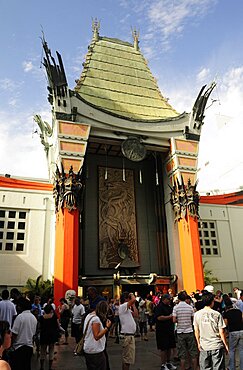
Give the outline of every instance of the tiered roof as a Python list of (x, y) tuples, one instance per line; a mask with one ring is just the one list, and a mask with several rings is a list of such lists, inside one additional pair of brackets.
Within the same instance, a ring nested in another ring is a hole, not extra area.
[(117, 39), (97, 36), (99, 37), (94, 37), (89, 47), (81, 76), (76, 85), (75, 90), (84, 101), (93, 106), (110, 114), (134, 121), (157, 121), (174, 119), (179, 115), (171, 106), (162, 95), (154, 78), (141, 52), (130, 43), (121, 41)]

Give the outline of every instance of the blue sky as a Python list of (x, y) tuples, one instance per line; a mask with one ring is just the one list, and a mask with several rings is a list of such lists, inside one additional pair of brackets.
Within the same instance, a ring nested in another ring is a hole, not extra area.
[(243, 24), (242, 20), (243, 4), (241, 0), (96, 0), (49, 1), (13, 0), (5, 1), (1, 0), (0, 5), (0, 34), (1, 46), (0, 71), (0, 152), (1, 158), (0, 173), (40, 178), (47, 177), (47, 171), (44, 151), (37, 134), (34, 133), (36, 127), (33, 121), (33, 115), (39, 113), (45, 119), (50, 121), (50, 106), (47, 101), (46, 79), (44, 70), (41, 66), (42, 50), (40, 38), (42, 27), (49, 46), (54, 54), (57, 49), (62, 55), (70, 89), (75, 86), (75, 81), (81, 73), (83, 60), (92, 36), (91, 19), (97, 17), (101, 22), (100, 35), (113, 37), (132, 42), (131, 27), (139, 29), (140, 35), (140, 47), (146, 58), (153, 74), (157, 79), (162, 93), (179, 112), (190, 111), (198, 93), (202, 85), (216, 79), (217, 86), (211, 98), (218, 100), (208, 108), (201, 139), (199, 161), (199, 190), (228, 191), (236, 189), (243, 185), (243, 48)]

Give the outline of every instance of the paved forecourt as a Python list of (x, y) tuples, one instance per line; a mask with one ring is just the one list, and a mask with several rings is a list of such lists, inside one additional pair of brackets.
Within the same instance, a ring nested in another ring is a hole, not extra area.
[[(130, 366), (130, 370), (160, 370), (161, 363), (160, 356), (160, 352), (157, 350), (155, 336), (155, 332), (148, 332), (148, 341), (143, 341), (139, 338), (136, 338), (136, 361), (135, 365)], [(69, 337), (69, 345), (63, 345), (55, 346), (55, 359), (52, 366), (53, 370), (86, 370), (84, 357), (76, 356), (73, 355), (73, 350), (75, 346), (74, 339)], [(111, 370), (121, 370), (121, 363), (122, 359), (121, 355), (122, 351), (122, 340), (120, 340), (120, 344), (115, 344), (115, 338), (109, 338), (107, 347), (108, 351)], [(32, 370), (40, 370), (40, 363), (35, 352), (34, 352), (32, 363)], [(240, 370), (238, 353), (237, 352), (236, 361), (236, 369)], [(48, 358), (45, 364), (45, 369), (48, 370)], [(180, 369), (179, 363), (175, 363), (178, 370)], [(226, 367), (228, 364), (228, 355), (226, 361)]]
[[(155, 334), (154, 332), (148, 332), (148, 341), (143, 341), (139, 338), (136, 338), (136, 361), (135, 365), (131, 366), (130, 370), (151, 370), (155, 369), (159, 370), (161, 365), (160, 356), (159, 352), (156, 347)], [(55, 359), (53, 362), (53, 370), (75, 370), (73, 369), (86, 370), (85, 362), (84, 358), (79, 356), (74, 356), (73, 353), (74, 345), (75, 347), (74, 339), (69, 337), (69, 345), (64, 345), (60, 344), (59, 346), (55, 346)], [(111, 370), (121, 370), (121, 361), (122, 345), (123, 341), (121, 339), (119, 344), (115, 344), (115, 338), (108, 338), (108, 350), (110, 365)], [(36, 353), (34, 353), (32, 363), (32, 370), (40, 370), (40, 363), (38, 359)], [(48, 358), (45, 364), (45, 369), (48, 369)]]

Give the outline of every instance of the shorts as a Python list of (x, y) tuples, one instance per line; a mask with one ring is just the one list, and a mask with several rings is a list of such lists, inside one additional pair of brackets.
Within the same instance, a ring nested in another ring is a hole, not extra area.
[(222, 349), (214, 350), (207, 350), (209, 351), (202, 350), (200, 351), (199, 362), (200, 368), (201, 370), (205, 370), (211, 368), (215, 370), (224, 370), (225, 368), (225, 361), (224, 348), (220, 348)]
[(135, 362), (135, 337), (133, 336), (126, 336), (124, 337), (123, 350), (122, 356), (123, 360), (123, 363), (128, 364), (134, 364)]
[(194, 334), (193, 332), (189, 333), (177, 333), (177, 337), (178, 343), (177, 342), (178, 357), (181, 359), (186, 359), (187, 357), (187, 353), (189, 353), (191, 357), (192, 358), (196, 358), (198, 355), (198, 351)]
[(168, 350), (172, 348), (175, 348), (176, 346), (174, 331), (168, 331), (162, 335), (161, 332), (156, 331), (156, 336), (157, 348), (162, 351)]

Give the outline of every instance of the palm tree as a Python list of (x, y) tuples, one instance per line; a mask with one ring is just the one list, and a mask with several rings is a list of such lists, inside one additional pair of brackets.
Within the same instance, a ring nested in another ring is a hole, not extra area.
[(40, 275), (35, 279), (29, 278), (26, 283), (26, 285), (22, 288), (23, 293), (27, 294), (31, 301), (32, 299), (33, 301), (34, 296), (38, 295), (39, 296), (45, 301), (52, 295), (53, 295), (53, 285), (52, 281), (48, 280), (43, 280), (43, 279), (42, 275)]
[(205, 285), (211, 285), (216, 282), (218, 282), (217, 276), (216, 278), (213, 274), (213, 271), (211, 269), (207, 269), (206, 266), (206, 265), (208, 262), (209, 261), (204, 261), (203, 263), (204, 277), (204, 281)]

